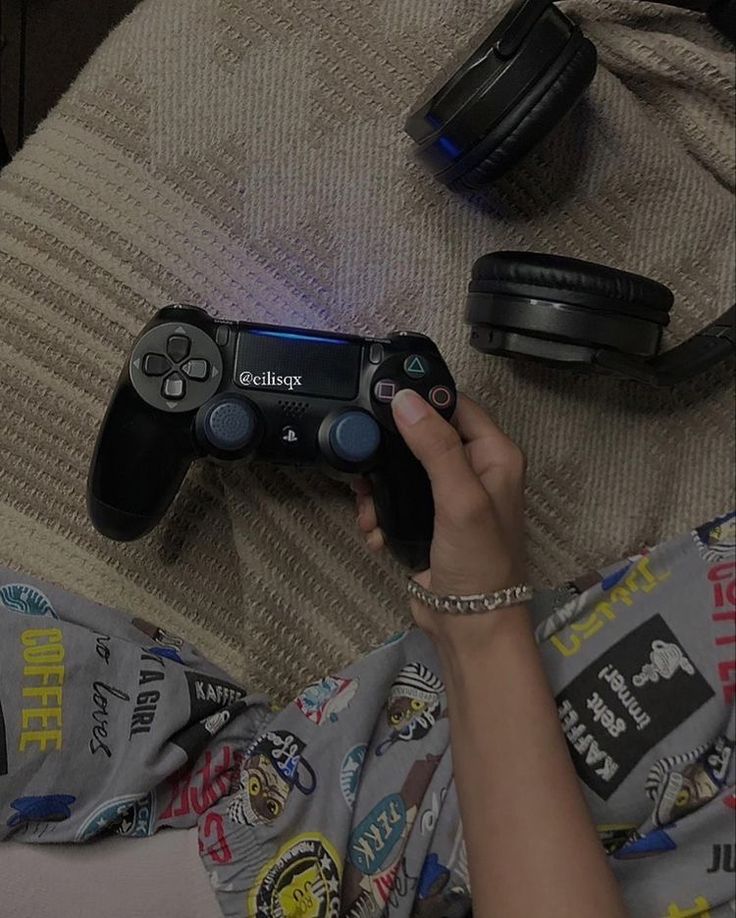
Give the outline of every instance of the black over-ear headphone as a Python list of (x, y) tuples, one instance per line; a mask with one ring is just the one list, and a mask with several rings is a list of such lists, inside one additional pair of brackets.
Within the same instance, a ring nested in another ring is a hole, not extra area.
[[(498, 252), (481, 257), (473, 266), (465, 316), (472, 327), (471, 344), (484, 353), (536, 359), (559, 365), (574, 365), (658, 385), (670, 385), (704, 371), (736, 351), (735, 306), (686, 342), (658, 356), (663, 331), (669, 322), (674, 295), (666, 286), (643, 276), (568, 257), (521, 252)], [(442, 182), (455, 189), (480, 190), (512, 167), (563, 118), (584, 92), (596, 73), (597, 51), (578, 26), (549, 0), (520, 0), (506, 12), (483, 41), (451, 75), (443, 74), (409, 114), (404, 128), (418, 146), (418, 156)], [(726, 37), (736, 42), (736, 0), (717, 0), (706, 9), (699, 8)]]

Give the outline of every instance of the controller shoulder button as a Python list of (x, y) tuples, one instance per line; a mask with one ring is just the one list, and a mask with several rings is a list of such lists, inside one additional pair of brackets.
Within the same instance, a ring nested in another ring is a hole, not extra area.
[(394, 348), (398, 348), (408, 354), (412, 354), (413, 352), (438, 354), (439, 350), (433, 340), (424, 334), (414, 331), (400, 330), (392, 333), (392, 340)]
[(171, 322), (190, 322), (196, 325), (204, 320), (209, 320), (208, 314), (200, 307), (189, 304), (177, 303), (167, 305), (158, 311), (157, 315), (160, 320)]

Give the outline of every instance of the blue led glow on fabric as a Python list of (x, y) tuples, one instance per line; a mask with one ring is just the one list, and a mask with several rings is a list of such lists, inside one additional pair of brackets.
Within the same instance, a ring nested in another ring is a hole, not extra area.
[(263, 336), (296, 340), (302, 340), (322, 343), (335, 344), (347, 344), (351, 342), (337, 338), (332, 338), (320, 337), (312, 335), (293, 332), (284, 332), (261, 330), (251, 330), (251, 334)]

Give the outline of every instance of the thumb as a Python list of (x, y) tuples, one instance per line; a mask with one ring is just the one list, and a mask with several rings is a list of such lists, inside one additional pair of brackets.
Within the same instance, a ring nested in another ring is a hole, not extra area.
[(429, 477), (437, 509), (450, 509), (452, 503), (459, 501), (463, 503), (487, 497), (484, 488), (469, 463), (460, 436), (453, 426), (446, 421), (417, 393), (410, 389), (402, 389), (392, 398), (391, 406), (394, 420), (399, 431), (411, 451), (424, 467)]

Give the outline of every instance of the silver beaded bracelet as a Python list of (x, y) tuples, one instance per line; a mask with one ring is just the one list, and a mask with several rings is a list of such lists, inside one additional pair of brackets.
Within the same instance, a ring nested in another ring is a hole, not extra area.
[(521, 603), (530, 600), (534, 594), (533, 588), (526, 583), (487, 594), (440, 596), (425, 589), (412, 579), (408, 579), (407, 588), (412, 596), (424, 604), (440, 612), (451, 614), (475, 614), (491, 611)]

